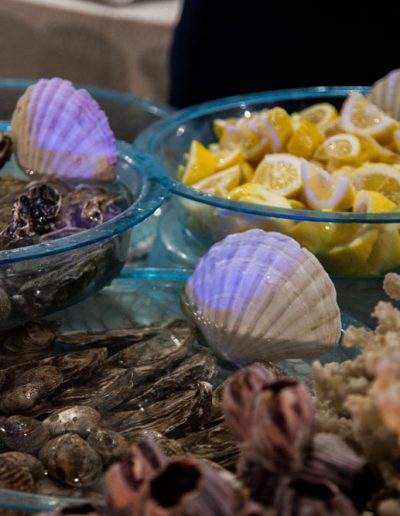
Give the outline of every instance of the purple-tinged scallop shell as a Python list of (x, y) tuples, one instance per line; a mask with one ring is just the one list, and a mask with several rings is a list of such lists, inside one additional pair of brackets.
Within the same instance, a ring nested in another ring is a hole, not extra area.
[(30, 175), (52, 176), (72, 182), (110, 181), (116, 178), (117, 152), (115, 138), (109, 125), (107, 117), (98, 104), (85, 89), (76, 89), (71, 82), (58, 78), (42, 79), (28, 88), (18, 101), (12, 117), (12, 136), (17, 159), (21, 167)]
[(230, 235), (210, 248), (208, 252), (198, 263), (186, 286), (183, 301), (188, 316), (192, 318), (211, 347), (224, 358), (241, 365), (258, 360), (274, 360), (315, 356), (333, 349), (339, 338), (341, 329), (339, 308), (336, 299), (336, 292), (332, 282), (316, 257), (291, 238), (282, 234), (255, 229), (242, 233)]
[(392, 71), (385, 76), (374, 83), (368, 96), (369, 100), (374, 104), (397, 120), (400, 120), (400, 68)]

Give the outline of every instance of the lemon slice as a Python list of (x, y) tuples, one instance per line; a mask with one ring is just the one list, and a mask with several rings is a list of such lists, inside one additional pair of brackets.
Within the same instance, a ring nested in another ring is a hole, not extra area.
[(255, 161), (260, 161), (262, 158), (268, 150), (268, 139), (266, 135), (261, 133), (255, 126), (250, 124), (248, 119), (242, 118), (236, 124), (226, 123), (223, 128), (219, 142), (221, 149), (233, 150), (242, 149), (244, 160)]
[(366, 212), (371, 213), (386, 212), (395, 211), (397, 206), (394, 202), (389, 199), (384, 195), (376, 191), (359, 190), (356, 195), (353, 206), (353, 211), (358, 212)]
[(267, 189), (285, 197), (295, 196), (300, 191), (302, 186), (301, 169), (301, 163), (299, 158), (286, 154), (270, 154), (265, 156), (256, 169), (252, 182), (261, 184)]
[(191, 185), (194, 188), (203, 192), (215, 195), (226, 196), (230, 190), (236, 187), (240, 183), (241, 175), (241, 168), (238, 164), (216, 173), (206, 178)]
[(213, 122), (213, 126), (214, 132), (218, 139), (219, 138), (220, 138), (224, 129), (225, 125), (228, 124), (235, 125), (238, 120), (237, 118), (229, 118), (225, 119), (215, 119)]
[(311, 106), (303, 110), (298, 114), (301, 120), (306, 119), (314, 124), (320, 131), (324, 132), (338, 117), (338, 113), (336, 109), (332, 104), (328, 103), (319, 103)]
[(268, 190), (260, 184), (250, 183), (246, 183), (231, 190), (228, 195), (228, 198), (244, 202), (248, 202), (258, 204), (263, 204), (283, 208), (291, 208), (289, 201), (284, 197)]
[(187, 163), (183, 172), (182, 178), (182, 182), (188, 185), (191, 185), (211, 175), (215, 172), (217, 164), (217, 158), (199, 142), (193, 139), (190, 149)]
[(289, 202), (292, 209), (305, 210), (309, 209), (307, 205), (301, 201), (297, 199), (288, 199)]
[(243, 152), (241, 149), (227, 150), (223, 150), (219, 149), (211, 152), (216, 156), (217, 160), (216, 169), (217, 172), (224, 169), (229, 168), (235, 165), (243, 163)]
[(307, 159), (311, 158), (312, 155), (318, 146), (323, 142), (324, 138), (320, 131), (313, 123), (306, 119), (303, 119), (290, 137), (286, 146), (288, 152), (296, 156), (303, 157)]
[(302, 159), (301, 162), (301, 171), (303, 183), (303, 190), (302, 194), (307, 205), (316, 210), (330, 209), (335, 210), (346, 210), (352, 207), (354, 196), (354, 187), (346, 175), (339, 175), (333, 176), (319, 166)]
[(242, 164), (242, 175), (243, 181), (244, 183), (252, 181), (254, 176), (254, 169), (248, 162), (244, 161)]
[(394, 166), (389, 165), (382, 163), (369, 163), (355, 170), (349, 177), (349, 178), (357, 190), (366, 190), (378, 192), (393, 202), (396, 206), (400, 206), (400, 170)]
[(379, 233), (378, 237), (375, 243), (372, 251), (368, 259), (368, 261), (379, 274), (400, 266), (400, 234), (397, 226), (393, 228), (391, 224), (385, 226)]
[(333, 247), (328, 253), (321, 254), (320, 258), (322, 263), (326, 268), (330, 272), (338, 274), (365, 275), (377, 274), (376, 268), (368, 262), (375, 244), (378, 238), (378, 229), (369, 229), (349, 243), (342, 245)]
[(322, 161), (327, 161), (331, 159), (334, 159), (347, 162), (354, 162), (360, 157), (361, 151), (361, 144), (359, 139), (354, 135), (344, 133), (341, 133), (328, 137), (316, 150), (313, 157)]
[(259, 116), (255, 118), (253, 122), (258, 127), (259, 131), (265, 133), (269, 141), (269, 151), (275, 153), (281, 151), (293, 131), (293, 125), (291, 117), (283, 108), (277, 107), (261, 112)]
[(372, 136), (380, 141), (388, 137), (396, 128), (397, 122), (387, 115), (376, 106), (370, 102), (358, 92), (353, 92), (345, 101), (342, 107), (341, 114), (341, 124), (344, 130), (348, 132), (368, 136)]

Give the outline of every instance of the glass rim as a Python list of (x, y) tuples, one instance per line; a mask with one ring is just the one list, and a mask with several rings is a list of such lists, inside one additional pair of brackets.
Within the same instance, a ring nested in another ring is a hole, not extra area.
[[(158, 149), (164, 137), (172, 131), (178, 130), (179, 125), (205, 115), (216, 113), (222, 110), (236, 107), (244, 110), (247, 106), (265, 102), (275, 102), (291, 100), (321, 99), (328, 96), (335, 98), (343, 97), (355, 91), (365, 94), (370, 91), (370, 86), (318, 86), (312, 87), (277, 90), (233, 96), (202, 103), (173, 113), (153, 123), (142, 131), (135, 140), (137, 147), (156, 157)], [(234, 213), (243, 213), (255, 216), (294, 220), (334, 223), (400, 223), (400, 211), (375, 213), (357, 212), (307, 210), (291, 208), (281, 208), (228, 199), (205, 193), (184, 184), (170, 175), (170, 191), (177, 196)]]

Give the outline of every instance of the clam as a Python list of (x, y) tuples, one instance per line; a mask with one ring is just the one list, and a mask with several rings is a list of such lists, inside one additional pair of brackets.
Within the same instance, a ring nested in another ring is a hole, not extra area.
[(0, 488), (11, 489), (22, 491), (32, 492), (34, 485), (33, 479), (28, 467), (9, 457), (0, 456)]
[(99, 426), (101, 417), (98, 411), (89, 406), (85, 406), (75, 405), (77, 406), (68, 407), (54, 411), (43, 422), (43, 426), (50, 435), (54, 437), (64, 433), (73, 432), (85, 438), (95, 429)]
[(17, 415), (12, 415), (6, 419), (6, 421), (0, 426), (0, 438), (7, 447), (12, 450), (29, 453), (37, 453), (47, 441), (49, 436), (49, 432), (42, 422), (28, 417)]
[(16, 451), (11, 451), (0, 454), (0, 461), (3, 459), (9, 459), (16, 462), (24, 467), (28, 468), (34, 480), (38, 481), (45, 478), (46, 473), (43, 465), (41, 461), (34, 456), (28, 453)]
[(369, 100), (374, 104), (397, 120), (400, 120), (400, 69), (393, 70), (385, 76), (374, 83), (368, 95)]
[(104, 466), (121, 459), (128, 450), (128, 444), (125, 438), (117, 432), (103, 428), (96, 428), (91, 431), (87, 439), (87, 443), (99, 454), (103, 461)]
[(183, 300), (184, 307), (188, 315), (197, 325), (208, 344), (222, 357), (239, 365), (250, 363), (257, 360), (274, 360), (315, 356), (333, 349), (339, 339), (341, 328), (340, 313), (333, 284), (317, 258), (293, 239), (282, 234), (255, 229), (237, 234), (233, 234), (211, 247), (207, 254), (200, 260), (186, 285)]
[(11, 119), (14, 148), (19, 165), (30, 175), (51, 176), (76, 182), (101, 181), (112, 181), (116, 176), (117, 149), (114, 136), (106, 116), (97, 103), (86, 90), (74, 88), (71, 82), (57, 78), (43, 79), (28, 88), (18, 101)]

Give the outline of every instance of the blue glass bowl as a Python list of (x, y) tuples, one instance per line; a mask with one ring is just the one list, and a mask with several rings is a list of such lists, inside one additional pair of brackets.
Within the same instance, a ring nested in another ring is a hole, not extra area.
[[(0, 250), (0, 329), (12, 326), (22, 322), (47, 315), (82, 300), (106, 285), (119, 273), (127, 258), (132, 228), (136, 227), (153, 213), (163, 202), (168, 192), (168, 179), (162, 169), (152, 158), (136, 151), (128, 143), (118, 142), (119, 155), (117, 167), (118, 179), (106, 187), (123, 194), (128, 207), (118, 215), (98, 226), (73, 235), (32, 245), (9, 250)], [(11, 175), (21, 178), (25, 177), (13, 158), (0, 171), (0, 175)], [(7, 130), (10, 126), (0, 123), (0, 130)]]
[[(363, 231), (372, 228), (386, 229), (390, 226), (393, 230), (400, 221), (400, 212), (378, 213), (334, 212), (277, 208), (232, 200), (201, 192), (180, 182), (177, 178), (178, 166), (184, 163), (184, 153), (188, 152), (191, 141), (195, 139), (207, 145), (216, 141), (212, 121), (218, 118), (240, 117), (245, 113), (278, 106), (285, 108), (289, 113), (297, 112), (315, 103), (330, 102), (339, 108), (349, 93), (356, 90), (366, 94), (369, 88), (359, 87), (321, 87), (275, 91), (241, 96), (205, 103), (183, 111), (176, 112), (151, 125), (138, 136), (136, 144), (161, 162), (171, 179), (171, 190), (174, 194), (174, 205), (167, 210), (160, 228), (160, 238), (171, 262), (182, 262), (187, 266), (193, 266), (199, 257), (214, 243), (230, 233), (256, 227), (284, 232), (298, 239), (300, 243), (316, 254), (329, 272), (336, 277), (378, 277), (386, 270), (400, 266), (400, 254), (397, 263), (384, 263), (381, 269), (351, 259), (351, 249), (347, 260), (340, 255), (340, 260), (332, 259), (328, 249), (319, 250), (315, 235), (323, 241), (329, 240), (329, 235), (336, 234), (357, 233), (363, 224)], [(346, 246), (354, 241), (343, 238)]]

